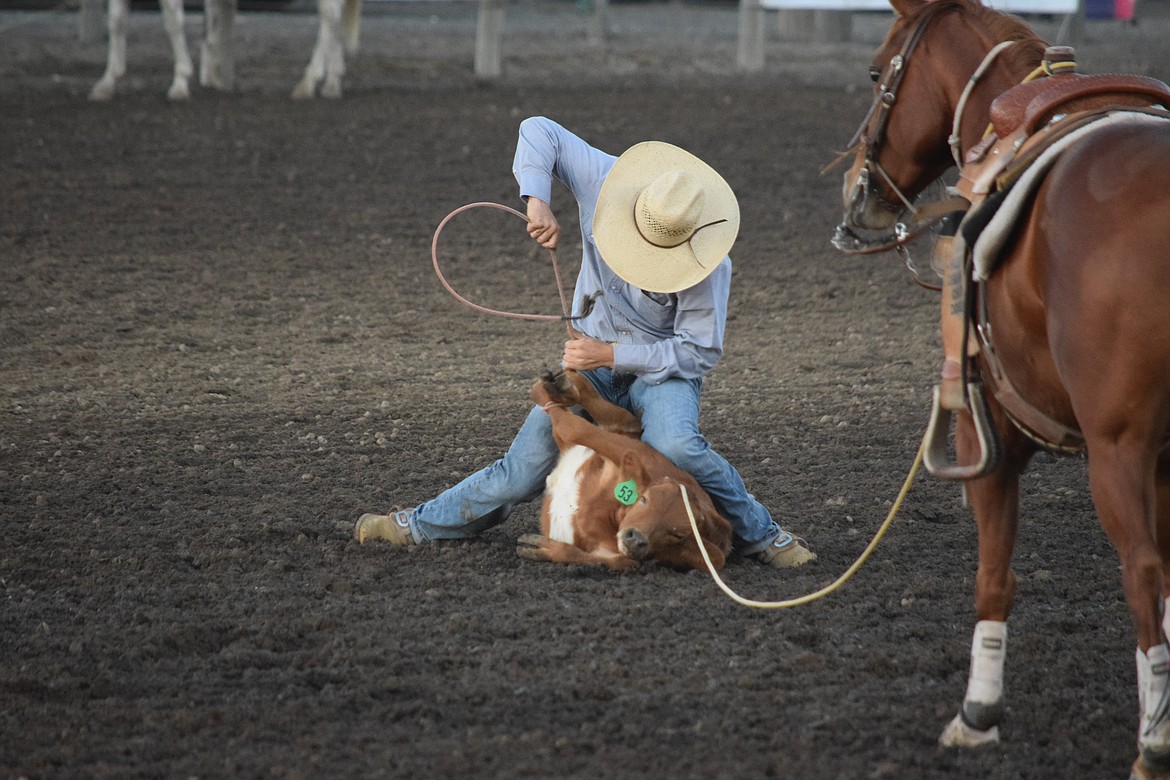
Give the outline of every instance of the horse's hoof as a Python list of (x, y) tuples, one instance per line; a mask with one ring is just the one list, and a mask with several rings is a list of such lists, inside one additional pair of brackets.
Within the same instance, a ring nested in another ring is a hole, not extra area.
[(1157, 773), (1145, 764), (1140, 755), (1135, 761), (1131, 768), (1131, 773), (1128, 780), (1165, 780), (1168, 776), (1164, 773)]
[(972, 748), (999, 742), (998, 725), (985, 730), (977, 730), (966, 724), (960, 715), (956, 715), (943, 731), (939, 738), (939, 745), (943, 747), (951, 747)]
[(108, 81), (104, 80), (97, 82), (91, 90), (88, 97), (90, 101), (103, 102), (111, 100), (115, 91), (114, 81)]
[(302, 81), (295, 87), (290, 96), (294, 100), (309, 100), (313, 98), (315, 94), (315, 85), (311, 82)]
[(1131, 769), (1130, 780), (1170, 780), (1170, 754), (1142, 749)]

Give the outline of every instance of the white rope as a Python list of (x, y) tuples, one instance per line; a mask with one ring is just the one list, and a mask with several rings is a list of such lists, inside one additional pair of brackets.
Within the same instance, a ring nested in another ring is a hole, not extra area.
[(855, 562), (834, 582), (817, 591), (794, 599), (779, 601), (759, 601), (747, 599), (739, 595), (727, 585), (717, 572), (706, 549), (693, 512), (685, 486), (680, 485), (684, 503), (695, 539), (710, 574), (720, 589), (734, 601), (743, 606), (761, 609), (780, 609), (803, 605), (819, 599), (837, 590), (856, 573), (876, 548), (895, 518), (902, 505), (922, 462), (925, 443), (925, 437), (919, 447), (915, 460), (894, 504), (870, 542)]

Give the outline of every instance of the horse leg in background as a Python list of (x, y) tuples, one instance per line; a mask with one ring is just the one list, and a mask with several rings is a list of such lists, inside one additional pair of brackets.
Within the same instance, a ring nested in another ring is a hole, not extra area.
[[(1011, 563), (1018, 526), (1019, 479), (1034, 449), (1014, 427), (1001, 421), (999, 427), (1004, 446), (1004, 456), (999, 467), (988, 476), (965, 483), (965, 490), (976, 520), (978, 535), (978, 566), (975, 589), (976, 625), (974, 629), (967, 689), (961, 709), (940, 735), (939, 744), (945, 747), (975, 747), (999, 741), (998, 725), (1004, 713), (1003, 673), (1006, 657), (1006, 623), (1013, 604), (1016, 579)], [(969, 463), (979, 459), (979, 444), (973, 421), (967, 412), (956, 417), (956, 453), (960, 463)]]
[[(90, 91), (89, 99), (97, 101), (109, 100), (114, 95), (116, 82), (125, 75), (129, 0), (110, 0), (108, 14), (109, 43), (106, 72)], [(173, 101), (189, 99), (188, 81), (193, 72), (193, 65), (185, 38), (183, 0), (160, 0), (165, 30), (170, 41), (174, 59), (174, 71), (172, 84), (168, 91), (168, 98)]]
[[(292, 93), (293, 99), (308, 99), (315, 95), (318, 84), (322, 84), (321, 95), (328, 98), (337, 98), (341, 96), (341, 80), (345, 70), (345, 50), (356, 51), (360, 16), (360, 0), (318, 0), (319, 26), (317, 40), (309, 63), (301, 80)], [(343, 20), (346, 26), (344, 32), (342, 28)]]
[(185, 37), (183, 0), (160, 0), (160, 6), (162, 10), (164, 26), (170, 42), (174, 60), (173, 80), (167, 94), (169, 100), (174, 101), (188, 100), (190, 96), (189, 81), (194, 71), (193, 64)]
[(99, 81), (93, 86), (89, 95), (89, 100), (104, 101), (111, 99), (114, 94), (117, 80), (125, 76), (126, 68), (127, 26), (128, 22), (129, 0), (109, 0), (107, 15), (108, 40), (107, 63), (105, 71)]
[(358, 51), (362, 4), (362, 0), (344, 0), (344, 10), (343, 14), (344, 28), (344, 53), (353, 56)]
[(226, 91), (233, 89), (235, 84), (233, 33), (237, 4), (236, 0), (205, 0), (204, 39), (201, 47), (200, 68), (200, 85)]

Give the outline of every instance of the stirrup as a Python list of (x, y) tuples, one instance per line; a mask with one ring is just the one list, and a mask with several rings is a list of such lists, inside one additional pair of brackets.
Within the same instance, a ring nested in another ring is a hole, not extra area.
[(954, 411), (944, 408), (941, 402), (941, 389), (937, 384), (934, 389), (931, 417), (925, 436), (926, 444), (923, 455), (923, 462), (929, 473), (941, 479), (956, 480), (969, 480), (984, 476), (998, 466), (1000, 455), (999, 439), (990, 423), (989, 411), (979, 381), (967, 384), (967, 407), (973, 418), (980, 448), (980, 459), (973, 465), (961, 466), (948, 456), (948, 438)]

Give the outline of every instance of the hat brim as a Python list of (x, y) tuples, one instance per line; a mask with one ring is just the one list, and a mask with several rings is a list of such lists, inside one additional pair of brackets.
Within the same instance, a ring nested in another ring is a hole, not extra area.
[[(730, 186), (713, 168), (694, 155), (676, 146), (659, 141), (646, 141), (633, 146), (618, 158), (602, 186), (595, 209), (593, 228), (594, 238), (606, 264), (625, 282), (651, 292), (674, 293), (698, 284), (718, 267), (735, 242), (740, 222), (738, 202)], [(690, 240), (676, 247), (664, 248), (649, 243), (641, 235), (635, 223), (635, 202), (642, 191), (663, 173), (675, 169), (684, 169), (699, 179), (704, 191), (702, 216), (697, 223), (701, 226)]]

